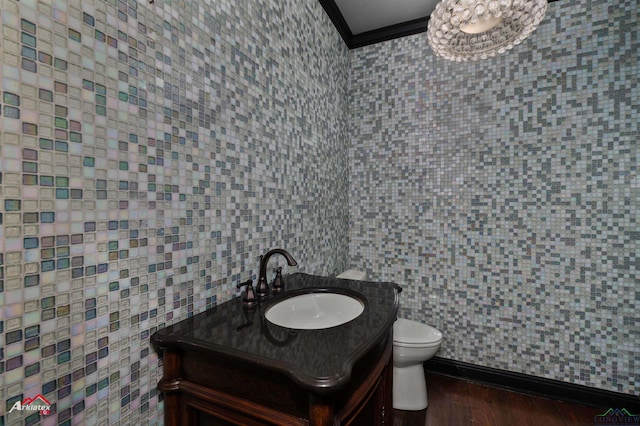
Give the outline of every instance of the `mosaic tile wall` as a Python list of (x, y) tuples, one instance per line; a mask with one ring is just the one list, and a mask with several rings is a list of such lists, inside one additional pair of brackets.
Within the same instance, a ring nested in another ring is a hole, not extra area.
[(350, 266), (365, 269), (372, 278), (397, 281), (406, 288), (401, 297), (402, 315), (435, 325), (445, 333), (441, 357), (630, 394), (640, 394), (640, 348), (639, 201), (638, 148), (640, 96), (638, 60), (638, 29), (640, 6), (637, 1), (562, 1), (551, 3), (546, 18), (529, 40), (508, 53), (490, 60), (467, 64), (448, 62), (433, 55), (423, 34), (358, 49), (352, 52), (350, 89), (352, 146), (350, 150)]
[[(344, 269), (347, 256), (347, 122), (348, 52), (317, 0), (246, 1), (216, 0), (139, 2), (135, 0), (0, 0), (0, 320), (0, 424), (153, 424), (162, 421), (162, 404), (155, 389), (162, 372), (148, 339), (155, 330), (233, 297), (236, 283), (256, 276), (259, 255), (276, 246), (288, 249), (307, 273), (334, 273)], [(54, 413), (44, 417), (8, 411), (15, 402), (39, 394), (54, 404)]]

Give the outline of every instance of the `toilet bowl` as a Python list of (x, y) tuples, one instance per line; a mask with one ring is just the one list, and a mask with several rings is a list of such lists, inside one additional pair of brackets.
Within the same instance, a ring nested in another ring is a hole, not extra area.
[(422, 410), (428, 407), (427, 391), (423, 363), (434, 356), (439, 349), (442, 341), (442, 333), (431, 326), (410, 320), (399, 318), (394, 324), (393, 363), (393, 408), (401, 410)]
[[(393, 409), (414, 411), (426, 409), (428, 405), (427, 391), (423, 363), (435, 355), (439, 349), (443, 338), (442, 333), (434, 327), (414, 321), (399, 318), (394, 324), (393, 349)], [(363, 280), (367, 277), (363, 271), (349, 270), (339, 274), (336, 278), (359, 280)]]

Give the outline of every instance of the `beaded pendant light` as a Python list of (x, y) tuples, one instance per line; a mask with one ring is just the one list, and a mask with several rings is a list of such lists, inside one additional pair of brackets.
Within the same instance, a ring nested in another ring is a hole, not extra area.
[(436, 54), (447, 59), (457, 61), (464, 61), (484, 59), (503, 53), (521, 42), (535, 30), (543, 18), (547, 7), (547, 0), (442, 0), (436, 7), (429, 20), (427, 34), (429, 43)]

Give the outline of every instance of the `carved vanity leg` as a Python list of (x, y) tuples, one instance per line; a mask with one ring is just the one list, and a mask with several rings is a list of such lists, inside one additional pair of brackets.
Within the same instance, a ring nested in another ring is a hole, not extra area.
[(332, 398), (329, 396), (310, 394), (309, 419), (309, 426), (333, 426), (337, 424), (336, 422)]
[(180, 356), (175, 351), (167, 350), (163, 350), (163, 376), (158, 385), (158, 390), (164, 393), (164, 402), (165, 424), (168, 426), (179, 426), (184, 424), (181, 414), (181, 400), (179, 390), (179, 385), (181, 377)]

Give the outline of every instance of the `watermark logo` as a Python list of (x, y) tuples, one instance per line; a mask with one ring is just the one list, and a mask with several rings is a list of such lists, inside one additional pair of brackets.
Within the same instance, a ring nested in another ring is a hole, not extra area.
[(605, 413), (598, 415), (594, 416), (594, 422), (596, 425), (607, 424), (614, 424), (630, 426), (640, 426), (640, 414), (632, 414), (625, 408), (620, 409), (616, 408), (609, 408)]
[(29, 412), (38, 411), (42, 415), (47, 415), (51, 413), (51, 403), (39, 393), (36, 397), (32, 398), (27, 398), (22, 401), (16, 401), (13, 405), (9, 412), (10, 413), (14, 411), (25, 411)]

